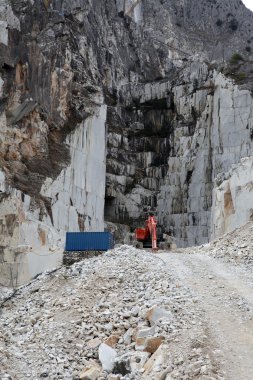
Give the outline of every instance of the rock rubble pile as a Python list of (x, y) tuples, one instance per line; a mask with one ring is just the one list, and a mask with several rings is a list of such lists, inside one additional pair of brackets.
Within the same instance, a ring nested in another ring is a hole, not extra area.
[[(241, 227), (233, 231), (210, 243), (193, 250), (195, 252), (200, 252), (207, 253), (217, 258), (221, 258), (228, 262), (242, 264), (252, 265), (253, 261), (253, 222), (249, 222)], [(192, 251), (192, 249), (187, 249), (188, 252)]]
[(27, 286), (17, 291), (15, 295), (4, 304), (0, 317), (0, 379), (22, 380), (47, 378), (51, 380), (61, 379), (68, 380), (125, 380), (152, 379), (156, 380), (183, 379), (222, 379), (214, 359), (215, 350), (211, 353), (207, 334), (201, 321), (201, 313), (198, 309), (198, 301), (183, 284), (174, 279), (163, 261), (155, 255), (127, 246), (122, 246), (101, 256), (84, 260), (69, 267), (64, 267), (53, 273), (43, 274)]

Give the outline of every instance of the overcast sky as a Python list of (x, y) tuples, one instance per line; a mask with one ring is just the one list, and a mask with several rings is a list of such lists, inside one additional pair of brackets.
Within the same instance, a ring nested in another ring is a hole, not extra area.
[(246, 6), (247, 7), (253, 11), (253, 0), (242, 0), (243, 2)]

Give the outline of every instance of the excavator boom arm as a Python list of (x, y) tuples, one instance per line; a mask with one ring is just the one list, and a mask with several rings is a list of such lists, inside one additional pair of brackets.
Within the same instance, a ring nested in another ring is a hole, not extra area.
[(152, 249), (153, 251), (157, 251), (158, 250), (157, 245), (157, 233), (156, 229), (157, 221), (154, 217), (155, 216), (149, 216), (148, 221), (148, 226), (150, 234), (152, 241)]

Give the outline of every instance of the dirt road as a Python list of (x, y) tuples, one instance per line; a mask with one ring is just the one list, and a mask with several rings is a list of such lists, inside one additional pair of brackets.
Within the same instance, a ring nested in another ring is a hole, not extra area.
[(203, 312), (204, 320), (206, 321), (209, 333), (209, 339), (213, 340), (213, 344), (220, 350), (225, 378), (231, 380), (253, 380), (253, 278), (250, 272), (241, 267), (236, 267), (230, 264), (219, 261), (206, 255), (198, 254), (191, 255), (180, 253), (163, 253), (158, 255), (166, 264), (170, 272), (172, 271), (183, 283), (193, 291), (199, 301), (198, 305)]

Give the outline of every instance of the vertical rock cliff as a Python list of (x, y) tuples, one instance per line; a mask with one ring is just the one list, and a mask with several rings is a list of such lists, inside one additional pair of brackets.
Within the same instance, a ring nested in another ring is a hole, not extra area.
[[(40, 267), (34, 270), (34, 263), (43, 259), (34, 257), (63, 246), (66, 231), (104, 230), (104, 206), (106, 146), (105, 125), (107, 111), (99, 69), (103, 64), (104, 51), (97, 46), (103, 42), (94, 32), (104, 23), (101, 13), (97, 17), (90, 11), (91, 5), (85, 3), (81, 9), (79, 3), (40, 1), (1, 1), (0, 24), (1, 28), (0, 59), (0, 91), (1, 97), (0, 136), (1, 142), (0, 151), (1, 181), (0, 208), (1, 272), (2, 278), (18, 278), (23, 270), (25, 278), (43, 269), (57, 265), (59, 258), (46, 257)], [(102, 12), (104, 8), (98, 7), (96, 13)]]
[[(222, 208), (217, 221), (217, 212), (213, 209), (221, 206), (215, 200), (218, 185), (232, 166), (240, 163), (241, 158), (252, 155), (252, 56), (251, 51), (253, 14), (245, 8), (241, 1), (184, 1), (180, 2), (167, 1), (155, 2), (142, 2), (142, 23), (138, 22), (134, 29), (142, 30), (142, 44), (137, 44), (141, 57), (140, 62), (141, 70), (136, 76), (136, 70), (127, 83), (119, 89), (119, 103), (113, 109), (109, 107), (107, 122), (109, 127), (107, 165), (107, 180), (105, 214), (107, 220), (128, 224), (133, 228), (143, 223), (149, 209), (155, 210), (159, 221), (166, 232), (174, 235), (179, 246), (201, 244), (245, 222), (251, 215), (251, 202), (246, 205), (243, 218), (235, 217), (232, 222), (227, 222), (226, 211)], [(241, 214), (240, 202), (237, 202), (235, 215)], [(237, 189), (233, 189), (232, 201), (236, 204)]]

